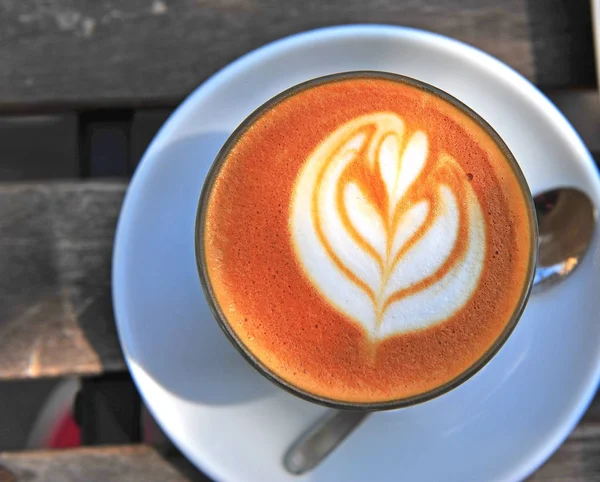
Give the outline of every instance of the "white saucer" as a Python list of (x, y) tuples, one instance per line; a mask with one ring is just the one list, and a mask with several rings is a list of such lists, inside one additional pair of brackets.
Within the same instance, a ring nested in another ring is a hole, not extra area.
[(226, 137), (257, 106), (284, 89), (312, 77), (348, 70), (383, 70), (415, 77), (449, 92), (477, 111), (499, 132), (520, 163), (534, 193), (558, 185), (578, 186), (589, 194), (600, 207), (600, 183), (595, 166), (578, 136), (557, 109), (525, 79), (498, 61), (469, 46), (444, 37), (412, 29), (381, 26), (346, 26), (318, 30), (277, 41), (236, 61), (199, 87), (175, 112), (149, 147), (127, 193), (116, 235), (113, 271), (113, 294), (118, 330), (129, 366), (145, 400), (159, 423), (185, 455), (213, 478), (228, 481), (274, 481), (519, 480), (531, 473), (560, 445), (582, 415), (595, 392), (600, 374), (600, 237), (596, 231), (591, 251), (571, 279), (543, 294), (533, 296), (518, 327), (499, 354), (477, 376), (445, 396), (411, 408), (373, 415), (320, 466), (304, 477), (289, 476), (281, 466), (282, 455), (291, 442), (326, 409), (299, 400), (272, 385), (252, 369), (224, 337), (208, 309), (198, 279), (193, 245), (196, 205), (206, 171)]

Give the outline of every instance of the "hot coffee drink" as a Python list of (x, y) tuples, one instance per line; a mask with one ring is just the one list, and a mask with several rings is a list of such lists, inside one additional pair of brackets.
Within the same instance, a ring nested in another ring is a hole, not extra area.
[(424, 84), (398, 76), (375, 73), (358, 73), (320, 79), (286, 92), (262, 107), (235, 133), (220, 154), (205, 186), (200, 209), (198, 244), (201, 268), (209, 294), (229, 334), (264, 371), (298, 393), (326, 401), (373, 404), (409, 399), (445, 390), (486, 362), (513, 327), (524, 303), (532, 277), (535, 227), (528, 190), (511, 154), (487, 124), (455, 99)]

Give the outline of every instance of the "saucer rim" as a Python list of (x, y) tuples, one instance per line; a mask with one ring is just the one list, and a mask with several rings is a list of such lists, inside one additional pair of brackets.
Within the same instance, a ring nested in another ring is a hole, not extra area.
[[(195, 89), (190, 94), (171, 115), (155, 136), (142, 158), (138, 168), (132, 177), (129, 188), (125, 196), (116, 229), (112, 267), (112, 284), (113, 306), (118, 335), (127, 365), (142, 397), (146, 399), (143, 383), (136, 374), (138, 370), (132, 364), (131, 354), (125, 340), (136, 338), (130, 332), (126, 335), (130, 328), (125, 320), (119, 321), (118, 312), (124, 313), (120, 292), (121, 281), (119, 276), (122, 254), (125, 249), (118, 240), (123, 237), (137, 194), (131, 187), (143, 183), (151, 168), (150, 162), (162, 143), (167, 141), (177, 130), (178, 119), (186, 116), (189, 111), (195, 110), (196, 99), (201, 96), (207, 96), (222, 83), (237, 76), (238, 72), (247, 66), (263, 62), (264, 58), (278, 51), (293, 50), (300, 45), (309, 42), (325, 42), (329, 40), (359, 35), (379, 38), (386, 35), (394, 39), (401, 37), (419, 39), (437, 49), (461, 50), (465, 55), (476, 59), (481, 68), (492, 69), (514, 89), (526, 90), (530, 100), (537, 104), (554, 125), (559, 125), (564, 132), (566, 141), (576, 157), (583, 161), (580, 167), (595, 178), (595, 190), (599, 193), (598, 173), (590, 155), (579, 135), (556, 106), (528, 80), (505, 63), (472, 46), (443, 35), (409, 27), (375, 24), (356, 24), (321, 28), (299, 33), (279, 39), (247, 53), (214, 74)], [(600, 378), (600, 352), (596, 357), (594, 367), (582, 381), (582, 389), (573, 405), (565, 410), (565, 415), (553, 428), (545, 443), (540, 443), (520, 465), (515, 464), (506, 474), (510, 480), (522, 480), (529, 476), (549, 458), (567, 438), (588, 408), (596, 392)], [(199, 465), (205, 473), (217, 481), (223, 473), (207, 459), (201, 459), (183, 448), (184, 454)], [(148, 407), (155, 417), (154, 407), (148, 403)]]

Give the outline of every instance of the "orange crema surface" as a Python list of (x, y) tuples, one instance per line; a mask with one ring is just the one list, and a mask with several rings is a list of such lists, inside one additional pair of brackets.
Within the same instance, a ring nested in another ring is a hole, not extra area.
[[(477, 363), (504, 333), (527, 287), (533, 246), (530, 207), (515, 169), (487, 130), (451, 102), (412, 85), (388, 79), (367, 77), (336, 80), (310, 87), (281, 100), (254, 121), (231, 148), (218, 173), (207, 203), (203, 244), (207, 272), (215, 300), (239, 340), (268, 370), (298, 389), (320, 397), (343, 402), (385, 402), (420, 395), (451, 382)], [(435, 302), (443, 314), (446, 301), (448, 316), (418, 321), (411, 313), (422, 313), (423, 304)], [(411, 257), (424, 253), (449, 253), (438, 263), (411, 266)], [(444, 297), (442, 292), (464, 263), (471, 274)], [(455, 234), (430, 239), (436, 223)]]

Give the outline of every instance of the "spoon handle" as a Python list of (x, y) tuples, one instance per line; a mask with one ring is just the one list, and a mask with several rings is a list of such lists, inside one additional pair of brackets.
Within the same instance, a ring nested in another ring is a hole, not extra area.
[(292, 445), (285, 455), (283, 460), (284, 466), (288, 472), (297, 475), (303, 474), (317, 465), (333, 450), (362, 422), (369, 412), (362, 411), (335, 410), (326, 413)]

